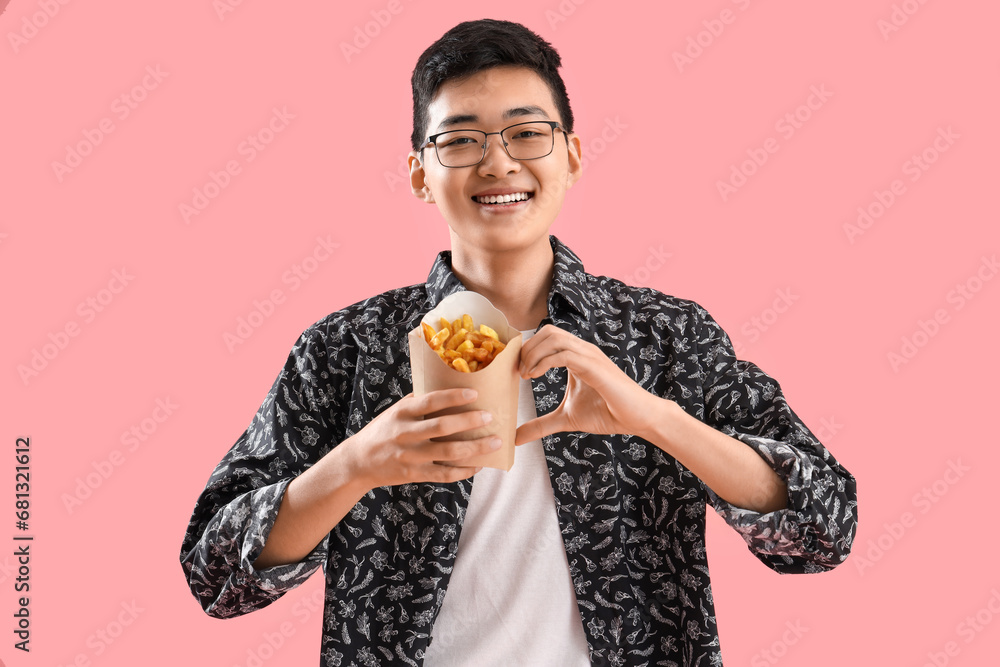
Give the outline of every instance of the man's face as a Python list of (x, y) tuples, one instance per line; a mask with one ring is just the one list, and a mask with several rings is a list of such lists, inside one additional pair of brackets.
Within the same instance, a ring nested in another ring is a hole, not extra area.
[[(486, 155), (478, 165), (450, 169), (441, 165), (431, 144), (421, 154), (411, 151), (409, 161), (412, 191), (422, 200), (436, 204), (451, 228), (452, 245), (465, 244), (468, 248), (497, 252), (522, 249), (547, 240), (549, 228), (561, 209), (566, 190), (580, 177), (581, 168), (578, 137), (555, 130), (553, 152), (545, 157), (529, 160), (513, 160), (504, 149), (499, 135), (489, 135)], [(480, 72), (465, 79), (448, 81), (440, 87), (428, 108), (428, 136), (449, 130), (468, 129), (497, 132), (513, 124), (536, 120), (560, 120), (550, 89), (533, 70), (517, 67), (498, 67)], [(502, 205), (485, 203), (477, 199), (482, 195), (527, 192), (527, 200)]]

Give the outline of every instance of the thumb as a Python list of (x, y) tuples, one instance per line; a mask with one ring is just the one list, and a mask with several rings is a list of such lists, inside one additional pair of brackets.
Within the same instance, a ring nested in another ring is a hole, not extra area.
[(558, 409), (546, 415), (541, 416), (524, 423), (516, 429), (515, 445), (520, 445), (540, 439), (545, 436), (565, 430), (565, 420), (561, 409)]

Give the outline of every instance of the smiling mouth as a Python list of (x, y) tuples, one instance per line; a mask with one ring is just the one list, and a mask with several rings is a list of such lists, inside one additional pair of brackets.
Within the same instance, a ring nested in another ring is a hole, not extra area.
[(479, 204), (486, 205), (501, 206), (514, 204), (526, 201), (530, 199), (535, 195), (531, 192), (521, 192), (504, 195), (472, 196), (472, 200)]

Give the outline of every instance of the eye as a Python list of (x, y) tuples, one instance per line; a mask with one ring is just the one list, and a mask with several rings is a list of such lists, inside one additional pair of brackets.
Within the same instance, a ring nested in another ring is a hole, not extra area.
[(447, 147), (458, 148), (462, 148), (472, 146), (478, 146), (481, 141), (481, 137), (474, 134), (458, 132), (459, 133), (450, 133), (440, 136), (437, 141), (438, 147), (449, 148)]

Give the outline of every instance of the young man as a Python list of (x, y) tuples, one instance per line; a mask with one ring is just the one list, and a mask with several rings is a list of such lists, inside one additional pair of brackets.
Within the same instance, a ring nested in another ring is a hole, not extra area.
[[(537, 35), (515, 23), (485, 20), (459, 24), (424, 52), (413, 73), (414, 123), (410, 169), (413, 194), (437, 206), (450, 228), (451, 251), (439, 254), (426, 283), (390, 291), (333, 313), (304, 331), (250, 426), (216, 468), (195, 509), (180, 557), (191, 587), (208, 614), (229, 618), (270, 604), (324, 566), (326, 585), (322, 665), (424, 664), (429, 665), (719, 665), (721, 660), (704, 540), (707, 502), (746, 540), (753, 555), (778, 572), (820, 572), (846, 559), (855, 533), (856, 482), (791, 411), (777, 383), (750, 362), (736, 360), (728, 336), (698, 304), (586, 273), (578, 257), (549, 233), (567, 192), (581, 176), (581, 151), (555, 50)], [(450, 435), (481, 426), (492, 417), (478, 410), (424, 420), (425, 415), (475, 400), (460, 389), (413, 396), (406, 335), (444, 297), (464, 288), (488, 297), (523, 334), (517, 459), (510, 473), (446, 465), (497, 446), (491, 439), (448, 441)]]

